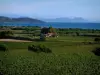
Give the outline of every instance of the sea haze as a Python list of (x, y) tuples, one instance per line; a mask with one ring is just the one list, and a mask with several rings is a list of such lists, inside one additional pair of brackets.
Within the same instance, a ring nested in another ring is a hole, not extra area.
[(8, 24), (10, 23), (5, 24), (7, 25), (1, 24), (0, 25), (9, 26), (35, 26), (46, 27), (53, 26), (55, 28), (76, 28), (89, 29), (100, 29), (100, 23), (67, 23), (63, 22), (65, 23), (59, 22), (55, 22), (41, 23), (19, 23), (16, 22), (12, 23)]

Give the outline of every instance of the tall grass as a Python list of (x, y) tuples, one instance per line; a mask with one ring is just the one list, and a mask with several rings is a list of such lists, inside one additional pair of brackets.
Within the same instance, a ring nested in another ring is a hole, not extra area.
[[(29, 43), (7, 42), (0, 42), (0, 43), (5, 44), (8, 46), (9, 50), (8, 52), (0, 52), (0, 72), (4, 75), (99, 75), (100, 73), (100, 58), (99, 56), (95, 56), (91, 51), (96, 47), (99, 47), (99, 44), (91, 44), (85, 45), (83, 44), (79, 45), (80, 42), (67, 41), (67, 40), (67, 38), (63, 37), (61, 37), (65, 39), (59, 39), (61, 38), (60, 36), (57, 40), (51, 39), (49, 41), (49, 39), (45, 42), (33, 42)], [(43, 53), (35, 53), (27, 50), (28, 45), (32, 45), (30, 44), (36, 44), (34, 45), (42, 44), (48, 47), (48, 48), (52, 48), (52, 52), (51, 54)], [(66, 40), (66, 41), (60, 41), (62, 40)], [(79, 38), (82, 39), (82, 37)], [(80, 40), (83, 41), (85, 40)], [(87, 39), (86, 37), (85, 39)], [(76, 41), (75, 39), (74, 41)], [(77, 37), (76, 38), (77, 40)]]

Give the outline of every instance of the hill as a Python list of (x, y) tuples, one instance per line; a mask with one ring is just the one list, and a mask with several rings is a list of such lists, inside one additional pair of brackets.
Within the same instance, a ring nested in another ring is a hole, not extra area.
[(50, 22), (88, 22), (88, 21), (80, 17), (69, 18), (65, 17), (66, 18), (61, 17), (63, 18), (59, 18), (49, 19), (43, 19), (43, 21)]
[(7, 17), (3, 16), (0, 16), (0, 22), (25, 22), (38, 23), (43, 23), (45, 22), (40, 20), (27, 17), (14, 18)]

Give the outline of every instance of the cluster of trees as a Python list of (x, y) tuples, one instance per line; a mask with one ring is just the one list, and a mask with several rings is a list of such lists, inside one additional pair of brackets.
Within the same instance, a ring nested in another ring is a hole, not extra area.
[(18, 35), (25, 34), (32, 36), (40, 36), (41, 28), (42, 27), (36, 26), (0, 26), (0, 30), (3, 31), (1, 30), (5, 31), (9, 30), (7, 31), (12, 30), (14, 32), (12, 33), (16, 35), (17, 33)]
[(44, 28), (41, 29), (41, 33), (45, 34), (50, 33), (56, 33), (55, 27), (54, 29), (51, 25), (49, 28), (44, 27)]
[[(16, 31), (12, 33), (16, 34), (20, 34), (18, 35), (25, 34), (26, 35), (27, 33), (27, 36), (33, 36), (31, 37), (36, 36), (40, 36), (41, 32), (42, 34), (53, 33), (57, 36), (57, 35), (64, 36), (86, 36), (90, 37), (88, 36), (93, 37), (100, 37), (100, 30), (98, 29), (87, 29), (73, 28), (53, 28), (51, 25), (49, 28), (45, 28), (45, 27), (41, 29), (41, 27), (37, 26), (22, 26), (18, 27), (14, 26), (0, 26), (1, 31), (3, 29), (7, 30), (7, 29)], [(6, 36), (5, 33), (6, 35), (7, 31), (6, 33), (4, 32), (3, 31), (4, 35), (1, 33), (0, 35)]]
[(58, 31), (63, 31), (74, 32), (74, 31), (77, 32), (81, 31), (82, 32), (87, 32), (96, 33), (94, 32), (100, 33), (100, 30), (98, 29), (87, 29), (75, 28), (57, 28)]
[(28, 31), (40, 30), (42, 28), (38, 26), (0, 26), (1, 31), (2, 29), (6, 29), (17, 30), (27, 30), (25, 31), (29, 30)]
[(72, 28), (58, 28), (56, 29), (58, 34), (62, 36), (70, 35), (75, 36), (81, 36), (94, 35), (92, 36), (98, 35), (96, 36), (100, 35), (100, 30), (96, 29), (86, 29)]
[(13, 32), (11, 31), (1, 31), (0, 34), (0, 38), (4, 38), (9, 37), (13, 35)]
[[(40, 39), (44, 41), (46, 40), (46, 36), (54, 37), (58, 36), (57, 35), (55, 28), (54, 29), (51, 25), (49, 28), (42, 28), (41, 31)], [(50, 35), (50, 33), (51, 33), (51, 34)]]

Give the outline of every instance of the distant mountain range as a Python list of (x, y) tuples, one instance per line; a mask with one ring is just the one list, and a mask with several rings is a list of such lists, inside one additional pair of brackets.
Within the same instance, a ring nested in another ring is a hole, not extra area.
[(38, 16), (38, 19), (34, 18), (24, 17), (14, 14), (0, 14), (0, 15), (4, 15), (2, 16), (0, 16), (0, 22), (26, 22), (39, 23), (52, 22), (67, 22), (76, 23), (74, 22), (81, 23), (79, 22), (83, 23), (81, 22), (86, 23), (84, 22), (88, 23), (86, 22), (96, 23), (100, 23), (100, 21), (93, 21), (87, 20), (81, 17), (76, 17), (70, 18), (66, 17), (56, 18), (50, 18), (52, 19), (46, 18), (48, 19), (44, 18), (39, 18)]
[(89, 22), (89, 21), (84, 19), (80, 17), (76, 17), (72, 18), (61, 18), (49, 19), (40, 19), (47, 22)]
[(14, 18), (7, 17), (3, 16), (0, 16), (0, 22), (24, 22), (37, 23), (46, 23), (44, 21), (36, 19), (26, 17)]

